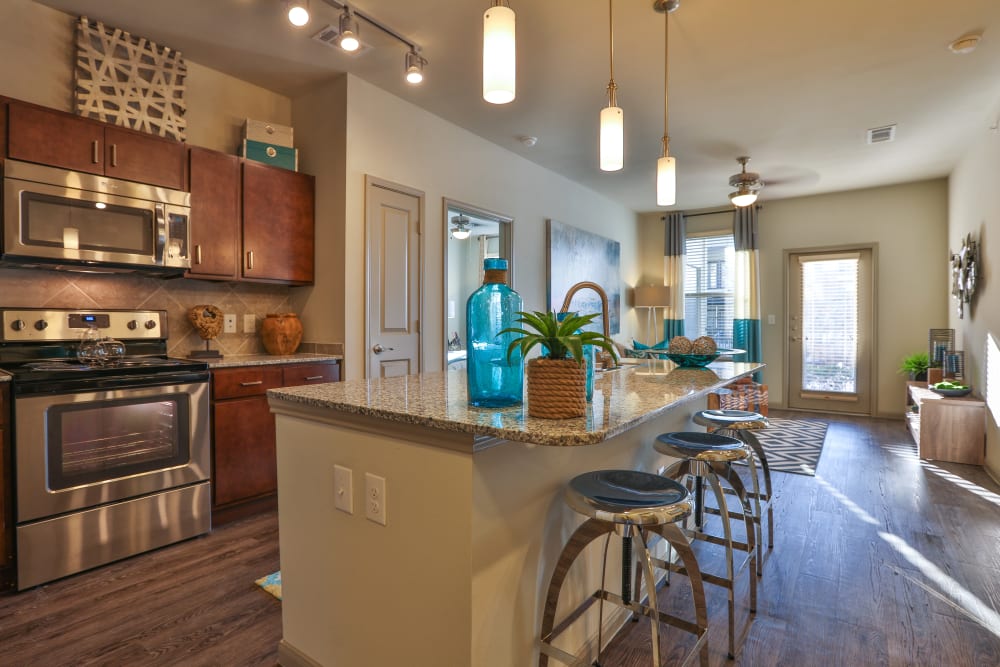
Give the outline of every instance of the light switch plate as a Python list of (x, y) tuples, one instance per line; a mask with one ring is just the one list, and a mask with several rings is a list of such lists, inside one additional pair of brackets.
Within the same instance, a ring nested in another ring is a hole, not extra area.
[(353, 514), (353, 474), (351, 469), (338, 465), (334, 465), (334, 490), (335, 508), (349, 514)]
[(244, 323), (243, 327), (245, 333), (256, 333), (256, 318), (254, 314), (250, 313), (248, 314), (244, 314)]
[(386, 482), (385, 478), (370, 473), (366, 473), (365, 478), (365, 496), (366, 516), (368, 520), (378, 523), (382, 525), (386, 525)]
[(224, 316), (224, 326), (223, 333), (236, 333), (236, 315), (232, 313), (225, 313)]

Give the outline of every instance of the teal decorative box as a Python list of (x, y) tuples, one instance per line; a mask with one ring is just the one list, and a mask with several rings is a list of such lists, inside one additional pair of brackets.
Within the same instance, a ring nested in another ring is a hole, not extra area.
[(243, 139), (239, 151), (239, 155), (244, 158), (295, 171), (298, 169), (298, 149), (251, 140)]

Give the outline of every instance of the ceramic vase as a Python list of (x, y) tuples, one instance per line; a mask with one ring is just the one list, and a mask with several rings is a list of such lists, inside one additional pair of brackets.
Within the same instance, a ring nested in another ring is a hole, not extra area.
[(295, 313), (280, 313), (278, 314), (267, 314), (263, 321), (261, 328), (261, 336), (264, 347), (269, 354), (276, 355), (289, 355), (294, 353), (298, 348), (301, 342), (303, 333), (302, 324)]

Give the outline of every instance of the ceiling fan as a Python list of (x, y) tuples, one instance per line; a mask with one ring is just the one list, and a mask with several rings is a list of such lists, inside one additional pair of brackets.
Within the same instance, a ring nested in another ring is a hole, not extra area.
[(471, 227), (474, 225), (468, 217), (462, 214), (452, 216), (451, 221), (455, 226), (450, 229), (453, 238), (460, 240), (466, 240), (471, 234)]
[(747, 172), (746, 166), (750, 159), (747, 155), (736, 158), (743, 168), (740, 173), (732, 175), (729, 179), (729, 185), (736, 188), (736, 191), (730, 193), (729, 197), (734, 206), (739, 207), (744, 207), (752, 204), (756, 201), (759, 191), (764, 187), (764, 182), (760, 180), (759, 174), (754, 172)]

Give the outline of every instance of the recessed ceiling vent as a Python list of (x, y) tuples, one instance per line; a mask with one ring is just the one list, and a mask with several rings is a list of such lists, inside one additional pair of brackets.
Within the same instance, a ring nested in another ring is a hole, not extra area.
[(372, 49), (371, 45), (367, 44), (362, 41), (359, 48), (353, 52), (345, 51), (339, 47), (339, 41), (340, 31), (338, 26), (330, 24), (325, 26), (312, 36), (313, 40), (319, 42), (337, 50), (338, 52), (348, 56), (355, 57), (366, 53)]
[(875, 128), (867, 129), (867, 144), (873, 144), (890, 142), (894, 141), (896, 128), (896, 124)]

